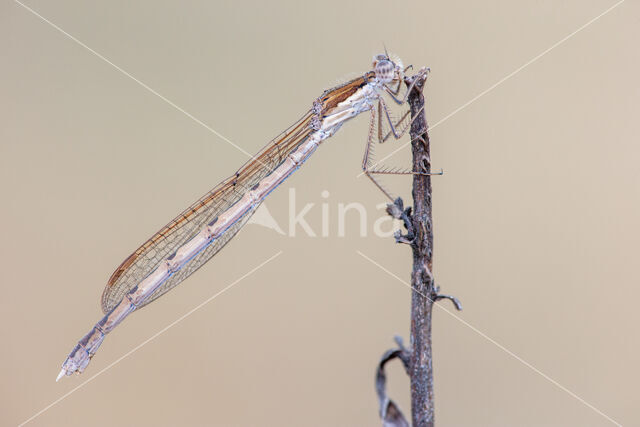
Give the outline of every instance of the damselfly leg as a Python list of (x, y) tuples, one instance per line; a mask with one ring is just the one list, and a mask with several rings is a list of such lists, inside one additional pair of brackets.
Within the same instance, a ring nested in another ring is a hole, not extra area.
[[(381, 120), (379, 120), (378, 127), (378, 143), (382, 144), (382, 143), (386, 142), (388, 138), (392, 135), (392, 131), (390, 130), (383, 136), (384, 131), (383, 130), (381, 126)], [(407, 110), (398, 121), (395, 126), (398, 127), (403, 126), (403, 125), (410, 114), (410, 110)]]
[[(408, 123), (403, 125), (409, 116), (410, 111), (405, 112), (401, 118), (394, 124), (384, 102), (380, 97), (378, 107), (371, 110), (369, 133), (365, 149), (362, 166), (363, 172), (374, 184), (379, 189), (393, 202), (394, 198), (373, 175), (442, 175), (443, 171), (435, 173), (427, 171), (412, 171), (395, 168), (379, 167), (372, 169), (371, 164), (373, 159), (374, 143), (374, 136), (377, 132), (378, 143), (383, 143), (392, 135), (396, 140), (402, 137), (422, 111), (422, 109)], [(391, 129), (383, 137), (383, 124), (384, 120), (388, 122)], [(383, 110), (385, 116), (386, 120), (383, 119)], [(395, 129), (402, 126), (400, 131)]]
[(384, 86), (387, 90), (388, 91), (394, 95), (398, 95), (402, 86), (402, 80), (400, 79), (398, 79), (398, 83), (395, 89), (393, 89), (387, 84), (384, 85)]
[[(384, 86), (388, 92), (396, 96), (398, 95), (402, 86), (403, 81), (402, 79), (398, 79), (398, 83), (394, 90), (389, 86), (391, 85), (385, 84)], [(409, 65), (403, 69), (402, 75), (408, 71), (410, 69), (414, 67), (411, 65)]]
[[(406, 132), (410, 127), (413, 120), (399, 131), (395, 128), (408, 116), (409, 111), (405, 112), (402, 118), (394, 125), (391, 115), (383, 99), (379, 97), (378, 104), (378, 132), (380, 136), (383, 126), (383, 119), (382, 114), (383, 110), (390, 127), (390, 133), (392, 133), (395, 139), (400, 139)], [(388, 137), (388, 133), (385, 138), (379, 142), (384, 142)], [(422, 111), (423, 107), (418, 113), (419, 115)]]
[[(401, 81), (395, 91), (391, 89), (386, 85), (382, 85), (384, 89), (394, 101), (396, 104), (400, 105), (404, 104), (407, 100), (410, 93), (413, 89), (418, 79), (414, 79), (407, 89), (404, 96), (400, 99), (396, 97), (401, 85)], [(421, 68), (420, 73), (426, 76), (430, 72), (430, 68)], [(411, 67), (412, 66), (408, 66), (405, 70)]]

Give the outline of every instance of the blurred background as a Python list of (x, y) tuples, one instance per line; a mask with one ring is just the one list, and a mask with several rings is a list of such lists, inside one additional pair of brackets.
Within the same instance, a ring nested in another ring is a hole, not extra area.
[[(437, 424), (444, 426), (595, 426), (640, 424), (638, 405), (638, 260), (640, 197), (639, 146), (636, 133), (639, 99), (638, 3), (626, 1), (516, 73), (512, 73), (614, 5), (616, 1), (425, 1), (412, 3), (323, 1), (225, 2), (28, 1), (23, 4), (252, 154), (299, 117), (326, 88), (369, 69), (372, 56), (386, 46), (409, 64), (432, 67), (425, 93), (429, 123), (445, 120), (431, 131), (433, 166), (446, 172), (434, 179), (435, 275), (444, 292), (460, 297), (465, 310), (456, 314), (474, 329), (436, 307), (433, 328)], [(347, 124), (267, 200), (266, 206), (285, 234), (250, 223), (217, 257), (179, 287), (127, 320), (110, 335), (84, 374), (54, 381), (65, 356), (100, 317), (99, 298), (109, 276), (122, 260), (150, 235), (247, 160), (247, 156), (25, 8), (11, 0), (0, 4), (0, 220), (2, 224), (0, 324), (0, 425), (18, 425), (58, 400), (28, 424), (33, 426), (192, 425), (370, 426), (380, 424), (373, 384), (375, 365), (396, 334), (408, 337), (410, 289), (356, 252), (360, 251), (408, 283), (411, 266), (410, 249), (371, 232), (385, 197), (359, 173), (369, 122), (365, 115)], [(79, 388), (74, 389), (175, 320), (280, 251), (281, 255), (169, 330)], [(389, 370), (389, 394), (409, 413), (409, 383), (398, 363)], [(344, 237), (337, 235), (338, 204), (357, 203), (367, 208), (369, 233), (361, 237), (358, 214), (348, 213)], [(295, 238), (288, 233), (291, 209), (299, 213), (306, 204), (313, 204), (305, 218), (317, 234), (314, 238), (297, 227)], [(486, 335), (589, 404), (583, 403), (476, 332)], [(395, 179), (388, 186), (410, 203), (410, 180)], [(387, 160), (392, 165), (408, 164), (409, 149)], [(320, 234), (324, 203), (328, 210), (328, 236)], [(391, 141), (382, 149), (391, 151), (401, 145)], [(295, 208), (291, 207), (290, 190), (295, 189)]]

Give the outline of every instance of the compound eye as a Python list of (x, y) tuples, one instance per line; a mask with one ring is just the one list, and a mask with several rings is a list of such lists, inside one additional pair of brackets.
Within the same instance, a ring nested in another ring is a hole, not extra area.
[(393, 81), (394, 75), (395, 67), (393, 63), (387, 59), (385, 59), (376, 63), (375, 67), (376, 77), (380, 80), (386, 83)]
[(380, 62), (384, 61), (388, 61), (390, 59), (384, 54), (378, 54), (373, 56), (373, 67), (377, 67), (375, 66)]

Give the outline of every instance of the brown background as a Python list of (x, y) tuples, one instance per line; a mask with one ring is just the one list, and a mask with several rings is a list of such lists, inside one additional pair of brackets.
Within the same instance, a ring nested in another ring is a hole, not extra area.
[[(289, 187), (297, 189), (297, 204), (316, 203), (307, 219), (319, 231), (321, 202), (329, 202), (332, 223), (329, 237), (284, 236), (251, 224), (206, 267), (174, 291), (127, 321), (108, 338), (84, 375), (53, 382), (65, 355), (101, 315), (97, 301), (108, 276), (127, 254), (173, 216), (244, 162), (246, 156), (17, 4), (7, 0), (0, 7), (0, 219), (2, 223), (0, 325), (0, 425), (17, 425), (71, 390), (189, 310), (282, 249), (281, 256), (33, 420), (30, 425), (379, 425), (373, 386), (374, 365), (396, 333), (408, 336), (409, 289), (357, 254), (359, 250), (408, 282), (410, 251), (373, 235), (359, 237), (354, 214), (345, 238), (336, 237), (335, 217), (338, 203), (359, 202), (370, 211), (369, 231), (384, 197), (358, 174), (368, 121), (364, 116), (345, 126), (266, 203), (274, 217), (286, 231)], [(639, 183), (637, 126), (640, 70), (638, 4), (629, 0), (431, 131), (434, 165), (447, 173), (434, 181), (436, 247), (435, 274), (444, 291), (460, 297), (465, 308), (460, 317), (621, 424), (638, 425), (638, 301)], [(383, 42), (408, 63), (433, 68), (426, 91), (429, 121), (433, 124), (614, 4), (614, 1), (458, 2), (300, 2), (97, 2), (29, 0), (29, 6), (251, 153), (296, 119), (323, 90), (347, 76), (366, 71)], [(612, 423), (441, 310), (434, 317), (437, 419), (442, 426), (576, 425), (604, 426)], [(408, 412), (408, 384), (399, 366), (392, 367), (390, 385), (392, 394)], [(408, 182), (393, 181), (391, 187), (407, 197)]]

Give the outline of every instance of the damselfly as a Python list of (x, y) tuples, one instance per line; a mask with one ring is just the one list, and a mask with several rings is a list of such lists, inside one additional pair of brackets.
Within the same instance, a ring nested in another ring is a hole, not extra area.
[[(359, 77), (324, 92), (301, 118), (266, 146), (232, 176), (225, 180), (180, 214), (143, 244), (120, 265), (111, 276), (102, 295), (101, 305), (105, 316), (78, 343), (64, 362), (57, 379), (85, 369), (107, 334), (132, 312), (150, 303), (183, 281), (215, 255), (239, 230), (248, 220), (268, 194), (278, 186), (312, 154), (321, 142), (330, 137), (347, 121), (366, 111), (371, 111), (370, 130), (362, 166), (364, 172), (387, 196), (391, 197), (378, 183), (373, 175), (390, 171), (370, 169), (370, 149), (374, 141), (383, 142), (391, 136), (400, 139), (411, 124), (407, 113), (394, 123), (385, 100), (386, 96), (399, 105), (404, 104), (413, 86), (408, 87), (404, 97), (400, 94), (406, 70), (398, 59), (391, 60), (386, 53), (374, 57), (372, 70)], [(425, 174), (429, 171), (406, 171), (393, 173)], [(419, 78), (426, 78), (429, 69), (421, 68)], [(388, 123), (389, 130), (385, 135), (382, 122)]]

